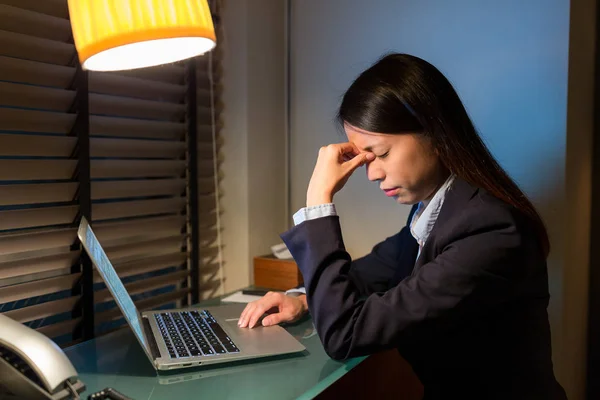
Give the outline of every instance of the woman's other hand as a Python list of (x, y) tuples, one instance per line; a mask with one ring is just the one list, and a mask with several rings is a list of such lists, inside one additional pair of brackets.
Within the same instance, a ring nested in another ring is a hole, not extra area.
[(333, 144), (323, 147), (319, 150), (318, 158), (307, 190), (307, 207), (333, 202), (333, 195), (343, 188), (348, 179), (357, 168), (371, 161), (376, 157), (372, 152), (361, 152), (353, 143), (347, 142), (345, 143)]
[(268, 312), (273, 312), (262, 320), (262, 326), (269, 326), (287, 322), (294, 322), (301, 318), (308, 310), (305, 294), (297, 297), (288, 296), (283, 293), (277, 292), (269, 292), (259, 300), (248, 303), (241, 315), (238, 322), (238, 326), (253, 328), (264, 314)]

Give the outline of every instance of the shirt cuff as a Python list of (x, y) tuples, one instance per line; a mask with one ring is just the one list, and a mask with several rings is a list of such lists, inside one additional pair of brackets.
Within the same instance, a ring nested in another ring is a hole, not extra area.
[(294, 223), (296, 226), (305, 221), (323, 217), (332, 216), (338, 215), (337, 214), (334, 203), (325, 204), (307, 207), (302, 208), (293, 215)]
[(305, 287), (300, 287), (298, 288), (290, 289), (285, 292), (286, 295), (298, 296), (302, 294), (306, 294), (306, 290)]

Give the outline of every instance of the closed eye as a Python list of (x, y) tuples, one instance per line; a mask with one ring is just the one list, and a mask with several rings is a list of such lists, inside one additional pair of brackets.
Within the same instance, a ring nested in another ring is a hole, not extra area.
[(381, 155), (377, 155), (378, 158), (382, 159), (388, 156), (389, 152), (388, 150), (386, 153), (385, 151), (385, 153)]

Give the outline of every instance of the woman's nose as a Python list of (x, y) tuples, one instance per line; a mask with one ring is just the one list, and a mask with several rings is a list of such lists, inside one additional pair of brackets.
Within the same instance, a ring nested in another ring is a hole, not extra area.
[(385, 178), (385, 174), (382, 168), (381, 168), (377, 166), (377, 161), (379, 160), (374, 160), (374, 161), (367, 164), (366, 165), (367, 178), (371, 181), (379, 181), (384, 179)]

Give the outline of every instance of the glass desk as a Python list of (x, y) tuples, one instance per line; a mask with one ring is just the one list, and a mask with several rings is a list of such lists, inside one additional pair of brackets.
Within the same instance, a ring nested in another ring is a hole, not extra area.
[[(282, 356), (208, 367), (199, 367), (176, 372), (158, 373), (154, 370), (142, 349), (129, 329), (123, 329), (101, 337), (67, 348), (65, 352), (79, 374), (80, 379), (86, 384), (86, 392), (80, 396), (84, 399), (92, 393), (111, 387), (136, 400), (147, 399), (157, 400), (168, 399), (312, 399), (364, 360), (364, 356), (339, 363), (329, 358), (323, 348), (310, 319), (306, 318), (285, 328), (306, 347), (307, 351), (289, 356)], [(199, 306), (211, 306), (219, 304), (220, 299), (201, 302)]]

